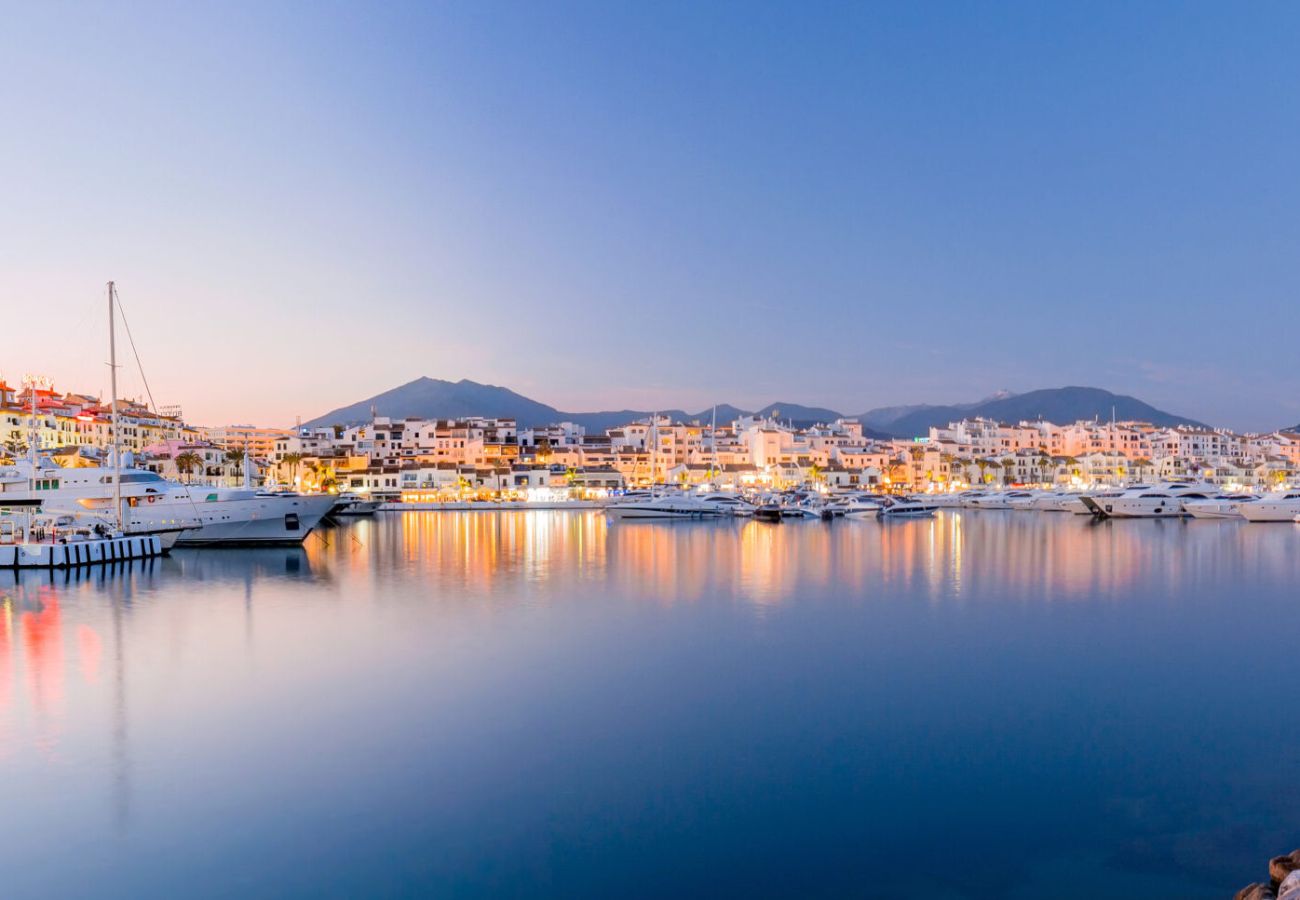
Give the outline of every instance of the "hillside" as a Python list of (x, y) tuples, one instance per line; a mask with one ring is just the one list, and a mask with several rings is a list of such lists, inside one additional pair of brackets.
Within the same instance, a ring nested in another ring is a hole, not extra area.
[(1096, 388), (1071, 386), (1061, 388), (1038, 390), (972, 404), (919, 407), (890, 421), (885, 429), (900, 437), (924, 436), (932, 426), (941, 426), (962, 418), (978, 416), (1008, 422), (1041, 419), (1059, 423), (1067, 423), (1085, 419), (1111, 419), (1144, 421), (1163, 426), (1204, 424), (1192, 419), (1162, 411), (1138, 399)]

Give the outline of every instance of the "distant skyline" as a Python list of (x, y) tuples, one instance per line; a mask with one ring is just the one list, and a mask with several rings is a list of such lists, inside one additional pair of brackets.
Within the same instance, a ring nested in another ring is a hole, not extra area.
[[(1170, 412), (1246, 431), (1300, 423), (1300, 375), (1287, 348), (1300, 323), (1300, 184), (1292, 172), (1300, 145), (1300, 8), (1288, 5), (908, 5), (499, 3), (354, 5), (275, 4), (16, 5), (1, 32), (0, 373), (13, 384), (28, 370), (53, 375), (60, 390), (106, 390), (103, 283), (115, 279), (157, 403), (181, 403), (192, 422), (289, 425), (424, 376), (498, 384), (563, 409), (756, 406), (777, 400), (858, 412), (882, 405), (973, 401), (994, 393), (1083, 384), (1132, 395)], [(129, 365), (122, 392), (144, 395)]]

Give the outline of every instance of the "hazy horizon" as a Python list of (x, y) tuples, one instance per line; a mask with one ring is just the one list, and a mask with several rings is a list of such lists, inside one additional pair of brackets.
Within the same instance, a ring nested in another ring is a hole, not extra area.
[[(103, 283), (115, 278), (156, 400), (203, 424), (291, 425), (426, 375), (496, 384), (567, 411), (797, 402), (855, 413), (882, 405), (969, 402), (994, 393), (1083, 384), (1134, 396), (1165, 411), (1240, 430), (1266, 430), (1300, 422), (1300, 377), (1274, 348), (1300, 324), (1297, 201), (1300, 9), (1281, 4), (1238, 9), (1188, 3), (1170, 11), (1119, 4), (884, 7), (490, 4), (467, 6), (170, 5), (15, 7), (0, 38), (5, 204), (0, 214), (1, 374), (14, 383), (28, 370), (52, 375), (61, 390), (107, 391)], [(128, 366), (122, 393), (145, 394)]]

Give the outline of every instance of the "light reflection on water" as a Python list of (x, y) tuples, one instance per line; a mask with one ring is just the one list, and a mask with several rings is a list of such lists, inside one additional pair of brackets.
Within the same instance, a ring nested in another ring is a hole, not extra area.
[(1109, 522), (1055, 514), (951, 512), (920, 521), (608, 523), (597, 513), (387, 515), (314, 534), (303, 548), (179, 551), (167, 559), (66, 573), (0, 572), (0, 781), (10, 836), (0, 860), (19, 861), (5, 895), (284, 895), (583, 895), (733, 892), (890, 896), (932, 876), (935, 852), (962, 875), (942, 896), (1221, 896), (1253, 873), (1264, 855), (1300, 842), (1300, 725), (1277, 714), (1299, 671), (1277, 625), (1291, 619), (1300, 562), (1297, 529), (1221, 522)]

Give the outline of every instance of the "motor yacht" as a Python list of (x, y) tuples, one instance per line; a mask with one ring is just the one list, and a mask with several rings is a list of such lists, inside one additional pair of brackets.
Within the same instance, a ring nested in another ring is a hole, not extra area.
[(994, 509), (1013, 509), (1013, 501), (1026, 500), (1032, 500), (1035, 495), (1029, 491), (1014, 490), (1016, 491), (1006, 491), (990, 492), (978, 497), (972, 498), (968, 504), (968, 508), (985, 510)]
[(1193, 500), (1201, 500), (1220, 496), (1220, 491), (1212, 485), (1193, 482), (1165, 482), (1152, 485), (1137, 485), (1117, 493), (1113, 496), (1103, 495), (1083, 498), (1083, 502), (1090, 507), (1095, 515), (1108, 518), (1147, 518), (1178, 517), (1184, 515), (1184, 503)]
[(352, 517), (374, 515), (379, 509), (382, 504), (382, 500), (372, 500), (355, 493), (342, 493), (337, 496), (336, 502), (328, 514), (332, 516), (347, 516)]
[(1300, 489), (1290, 491), (1267, 493), (1256, 501), (1241, 503), (1238, 507), (1238, 513), (1249, 522), (1292, 522), (1300, 512)]
[(717, 506), (723, 514), (741, 517), (753, 516), (757, 506), (744, 498), (734, 493), (726, 492), (711, 492), (698, 496), (701, 501)]
[(692, 519), (715, 518), (726, 514), (720, 504), (682, 493), (675, 492), (642, 496), (628, 495), (605, 507), (606, 515), (612, 519)]
[[(1072, 511), (1072, 504), (1077, 503), (1080, 495), (1077, 491), (1050, 491), (1041, 493), (1034, 498), (1030, 508), (1037, 511), (1058, 512)], [(1086, 512), (1085, 508), (1080, 501), (1079, 506)]]
[(959, 493), (938, 493), (927, 495), (927, 501), (931, 503), (937, 508), (952, 508), (961, 507), (966, 499), (971, 496), (983, 493), (978, 491), (967, 491)]
[(1009, 508), (1020, 511), (1027, 511), (1035, 508), (1035, 505), (1042, 495), (1042, 491), (1032, 491), (1012, 492), (1013, 496), (1008, 496), (1007, 501)]
[(870, 495), (858, 495), (841, 500), (844, 517), (852, 518), (866, 518), (878, 516), (883, 508), (881, 498)]
[(1184, 502), (1184, 511), (1191, 517), (1201, 519), (1241, 519), (1238, 508), (1241, 504), (1254, 502), (1260, 499), (1259, 495), (1249, 494), (1228, 494), (1222, 496), (1198, 500), (1188, 500)]
[[(0, 510), (13, 511), (17, 508), (40, 508), (47, 514), (79, 517), (79, 520), (106, 523), (113, 521), (112, 471), (100, 468), (64, 469), (49, 463), (34, 466), (27, 460), (21, 460), (0, 469)], [(183, 511), (172, 515), (134, 515), (132, 499), (143, 492), (134, 485), (146, 483), (145, 479), (127, 478), (137, 470), (124, 470), (122, 474), (123, 507), (120, 526), (114, 527), (122, 536), (133, 537), (157, 536), (164, 551), (170, 551), (184, 531), (200, 528), (198, 516)], [(151, 478), (162, 478), (154, 473), (143, 473)]]
[(335, 502), (331, 495), (265, 494), (250, 488), (211, 487), (183, 484), (165, 479), (157, 473), (132, 467), (114, 469), (93, 467), (71, 468), (22, 461), (0, 470), (0, 502), (26, 497), (41, 500), (48, 511), (91, 512), (113, 519), (116, 488), (120, 496), (122, 531), (128, 535), (158, 534), (166, 546), (189, 546), (223, 544), (301, 544)]
[(886, 501), (880, 510), (878, 514), (881, 519), (912, 518), (933, 516), (936, 510), (934, 505), (921, 500), (907, 497), (892, 498), (881, 498)]

